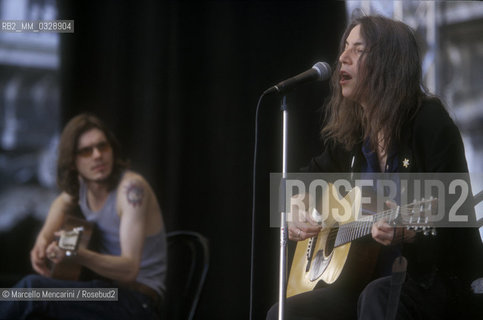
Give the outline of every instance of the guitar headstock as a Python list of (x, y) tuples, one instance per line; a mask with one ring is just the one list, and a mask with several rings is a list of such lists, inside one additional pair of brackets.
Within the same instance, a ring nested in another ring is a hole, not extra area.
[(433, 222), (438, 212), (438, 202), (437, 198), (432, 197), (426, 200), (424, 198), (420, 201), (415, 200), (411, 203), (407, 205), (400, 207), (399, 211), (400, 223), (404, 226), (409, 230), (413, 230), (417, 232), (423, 232), (424, 235), (430, 235), (434, 236), (437, 234), (435, 226)]

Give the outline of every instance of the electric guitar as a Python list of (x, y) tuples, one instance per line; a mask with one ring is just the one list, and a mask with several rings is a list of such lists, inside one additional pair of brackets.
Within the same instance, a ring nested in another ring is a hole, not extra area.
[[(323, 194), (322, 201), (328, 203), (330, 208), (328, 216), (324, 221), (324, 226), (317, 236), (298, 242), (295, 251), (287, 285), (287, 297), (313, 290), (317, 284), (324, 286), (332, 284), (340, 278), (348, 279), (349, 283), (365, 284), (371, 280), (381, 245), (374, 241), (366, 241), (362, 238), (371, 234), (372, 225), (379, 220), (412, 228), (416, 231), (423, 231), (427, 234), (435, 234), (435, 230), (428, 222), (428, 216), (437, 210), (437, 199), (424, 200), (374, 214), (361, 216), (361, 191), (358, 187), (353, 189), (343, 198), (339, 198), (338, 194), (332, 184)], [(345, 215), (343, 219), (337, 218), (340, 214)]]

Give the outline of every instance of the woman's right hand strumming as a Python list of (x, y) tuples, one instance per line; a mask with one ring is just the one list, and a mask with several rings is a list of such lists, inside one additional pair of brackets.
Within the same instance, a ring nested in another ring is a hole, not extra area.
[[(316, 236), (320, 232), (322, 228), (321, 224), (316, 221), (316, 217), (314, 217), (305, 210), (306, 206), (305, 205), (307, 201), (307, 197), (304, 197), (304, 203), (297, 201), (298, 195), (291, 198), (291, 210), (289, 214), (287, 219), (287, 223), (289, 234), (289, 239), (295, 241), (300, 241)], [(304, 204), (304, 208), (300, 208), (300, 204)]]

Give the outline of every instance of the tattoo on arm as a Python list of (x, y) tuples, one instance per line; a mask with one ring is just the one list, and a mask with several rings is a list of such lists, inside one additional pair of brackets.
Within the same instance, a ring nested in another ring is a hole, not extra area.
[(126, 196), (128, 203), (132, 205), (134, 207), (141, 206), (143, 202), (144, 194), (144, 190), (142, 186), (138, 183), (134, 182), (130, 182), (126, 188)]

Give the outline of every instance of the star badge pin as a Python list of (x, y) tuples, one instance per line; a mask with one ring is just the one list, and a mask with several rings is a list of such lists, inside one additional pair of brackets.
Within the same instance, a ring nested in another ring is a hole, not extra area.
[(405, 158), (403, 161), (403, 166), (406, 168), (408, 168), (410, 164), (409, 161), (409, 159)]

